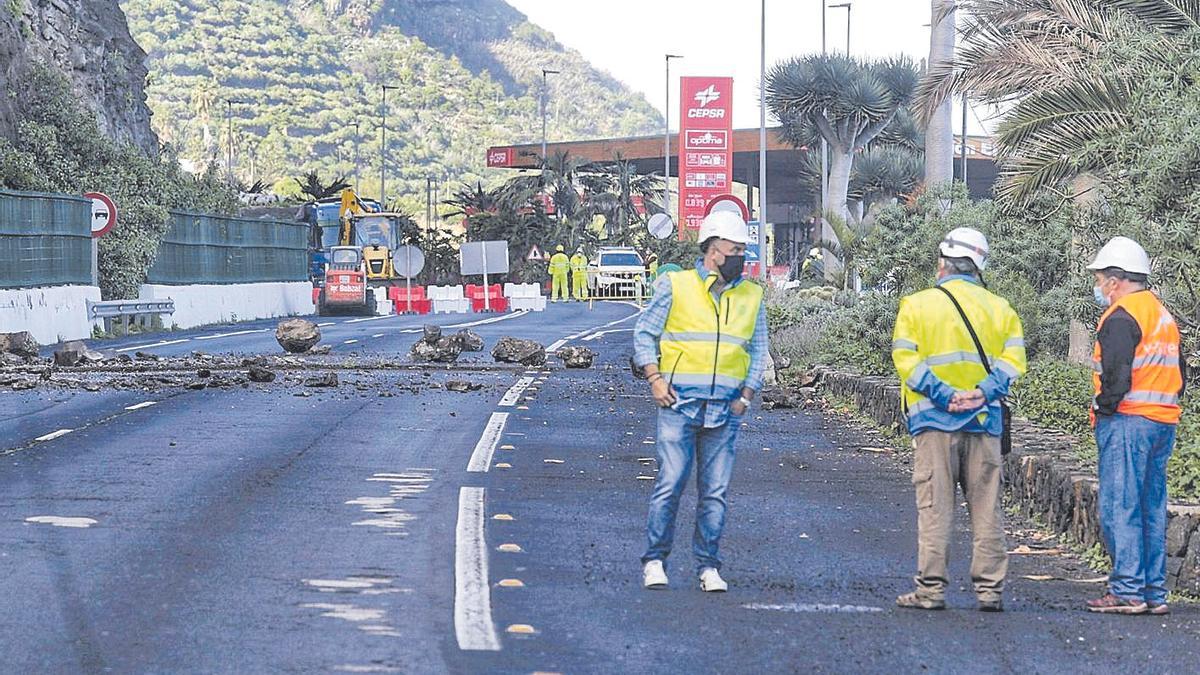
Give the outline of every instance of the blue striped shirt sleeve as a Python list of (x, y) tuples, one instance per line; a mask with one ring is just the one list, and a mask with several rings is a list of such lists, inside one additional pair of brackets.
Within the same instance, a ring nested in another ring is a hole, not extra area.
[(760, 307), (753, 336), (750, 342), (750, 362), (748, 374), (743, 386), (756, 392), (761, 391), (763, 384), (763, 378), (767, 361), (769, 339), (765, 303), (765, 301)]

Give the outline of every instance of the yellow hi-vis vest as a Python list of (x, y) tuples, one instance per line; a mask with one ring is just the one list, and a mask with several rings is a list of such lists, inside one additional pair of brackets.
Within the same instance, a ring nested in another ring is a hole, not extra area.
[(588, 260), (583, 254), (576, 254), (570, 258), (570, 267), (572, 272), (586, 272), (588, 265)]
[(754, 283), (743, 282), (726, 289), (720, 296), (719, 304), (709, 290), (718, 277), (715, 273), (703, 280), (695, 269), (668, 273), (672, 291), (672, 305), (659, 343), (660, 355), (659, 369), (682, 399), (695, 398), (714, 400), (730, 400), (737, 397), (749, 371), (750, 361), (750, 342), (754, 334), (763, 295), (763, 289)]
[(570, 267), (570, 260), (563, 252), (558, 252), (551, 256), (549, 263), (549, 272), (553, 275), (561, 275), (565, 276)]

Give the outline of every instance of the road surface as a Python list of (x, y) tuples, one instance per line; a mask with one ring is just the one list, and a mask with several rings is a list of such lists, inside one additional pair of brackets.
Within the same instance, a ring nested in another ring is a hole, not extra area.
[[(742, 432), (724, 546), (728, 594), (702, 594), (690, 572), (691, 489), (685, 494), (667, 592), (641, 590), (639, 566), (647, 501), (654, 473), (654, 412), (645, 388), (626, 369), (636, 308), (625, 304), (551, 305), (545, 313), (489, 317), (473, 327), (490, 345), (502, 335), (589, 346), (600, 353), (591, 370), (563, 370), (556, 361), (535, 369), (347, 373), (337, 390), (312, 390), (281, 382), (242, 389), (190, 391), (31, 391), (0, 397), (0, 660), (4, 672), (313, 672), (493, 673), (726, 672), (1194, 672), (1200, 660), (1200, 611), (1180, 603), (1170, 617), (1098, 617), (1081, 612), (1082, 601), (1101, 592), (1095, 573), (1069, 555), (1013, 554), (1005, 614), (976, 613), (966, 574), (966, 525), (956, 528), (955, 580), (945, 613), (897, 610), (891, 601), (910, 587), (915, 561), (915, 517), (905, 457), (870, 432), (820, 410), (754, 411)], [(270, 322), (107, 340), (102, 347), (161, 354), (277, 352)], [(418, 336), (422, 317), (391, 317), (366, 321), (338, 318), (321, 330), (337, 354), (401, 355)], [(1020, 530), (1009, 545), (1054, 550), (1054, 542)], [(451, 377), (484, 385), (477, 392), (453, 393), (438, 386)], [(482, 317), (437, 317), (443, 325), (477, 322)]]

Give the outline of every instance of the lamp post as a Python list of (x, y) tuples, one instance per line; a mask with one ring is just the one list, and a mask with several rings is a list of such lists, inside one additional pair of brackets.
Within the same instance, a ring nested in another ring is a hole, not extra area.
[[(822, 133), (821, 146), (821, 189), (820, 204), (821, 208), (820, 217), (822, 225), (821, 237), (825, 237), (825, 216), (827, 209), (828, 175), (828, 155), (827, 140)], [(821, 0), (822, 16), (821, 15), (822, 29), (821, 34), (822, 54), (827, 55), (827, 6), (825, 0)]]
[(766, 278), (767, 251), (766, 253), (767, 197), (767, 138), (766, 77), (766, 0), (762, 0), (760, 16), (760, 101), (759, 160), (758, 182), (759, 186), (758, 205), (760, 273), (762, 278)]
[(387, 123), (387, 101), (386, 97), (389, 90), (396, 90), (400, 88), (394, 85), (382, 84), (381, 129), (381, 146), (380, 150), (381, 164), (380, 169), (381, 175), (380, 198), (380, 209), (387, 211), (386, 198), (386, 191), (385, 187), (386, 183), (387, 147), (386, 139)]
[(359, 171), (359, 163), (360, 159), (359, 155), (361, 142), (360, 131), (360, 124), (357, 118), (353, 124), (355, 130), (354, 145), (354, 180), (356, 192), (361, 189)]
[(543, 83), (541, 101), (542, 133), (541, 153), (543, 165), (547, 163), (547, 117), (548, 95), (548, 75), (553, 74), (560, 74), (562, 71), (542, 68), (542, 73)]
[(683, 55), (665, 54), (664, 125), (664, 196), (663, 205), (664, 213), (670, 216), (671, 191), (669, 183), (671, 175), (670, 170), (670, 63), (672, 59), (682, 59)]
[(846, 9), (847, 13), (846, 44), (846, 53), (848, 57), (850, 54), (851, 18), (852, 2), (843, 2), (845, 3), (832, 4), (828, 7), (838, 9), (842, 8)]
[(232, 108), (234, 104), (245, 104), (249, 102), (237, 99), (227, 98), (225, 101), (227, 105), (227, 142), (227, 178), (231, 185), (234, 181), (233, 166), (233, 138), (232, 115)]

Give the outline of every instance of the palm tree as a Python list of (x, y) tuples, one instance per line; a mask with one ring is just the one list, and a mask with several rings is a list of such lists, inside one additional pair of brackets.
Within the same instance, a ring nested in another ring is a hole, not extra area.
[[(986, 103), (1009, 108), (998, 130), (1000, 177), (996, 192), (1011, 205), (1026, 205), (1042, 190), (1059, 190), (1067, 180), (1087, 174), (1103, 175), (1112, 162), (1103, 152), (1088, 151), (1135, 120), (1127, 101), (1150, 65), (1181, 64), (1191, 57), (1191, 48), (1176, 37), (1200, 26), (1200, 4), (1194, 0), (959, 0), (958, 7), (965, 10), (958, 51), (953, 60), (933, 63), (918, 87), (916, 99), (920, 119), (928, 122), (953, 93), (963, 93)], [(1132, 34), (1141, 34), (1141, 50), (1115, 67), (1103, 57), (1109, 45)]]
[(911, 61), (905, 58), (866, 62), (839, 55), (815, 55), (796, 58), (777, 64), (767, 76), (767, 98), (770, 109), (783, 123), (785, 139), (795, 145), (814, 131), (827, 141), (830, 153), (828, 209), (847, 222), (850, 218), (846, 197), (855, 156), (884, 131), (911, 98), (919, 77)]

